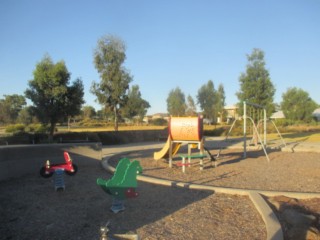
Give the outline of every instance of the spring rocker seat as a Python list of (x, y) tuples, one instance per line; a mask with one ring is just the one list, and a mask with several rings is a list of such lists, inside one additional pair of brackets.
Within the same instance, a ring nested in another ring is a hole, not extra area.
[(122, 158), (119, 162), (117, 166), (114, 174), (112, 178), (107, 180), (100, 178), (97, 179), (97, 184), (107, 193), (115, 198), (115, 199), (122, 200), (129, 198), (133, 198), (138, 196), (138, 193), (136, 191), (137, 185), (137, 175), (142, 173), (142, 168), (137, 160), (130, 161), (128, 158)]

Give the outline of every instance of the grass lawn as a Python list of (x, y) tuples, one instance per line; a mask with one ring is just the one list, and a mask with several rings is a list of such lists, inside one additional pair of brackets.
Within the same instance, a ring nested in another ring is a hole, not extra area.
[[(282, 136), (286, 142), (320, 142), (320, 132), (299, 132), (295, 133), (282, 133)], [(268, 139), (278, 139), (279, 137), (277, 134), (273, 133), (274, 134), (269, 134), (267, 135)]]

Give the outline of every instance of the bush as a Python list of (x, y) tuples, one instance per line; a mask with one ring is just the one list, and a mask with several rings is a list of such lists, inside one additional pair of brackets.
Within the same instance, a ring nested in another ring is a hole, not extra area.
[(168, 125), (168, 121), (164, 119), (160, 118), (156, 118), (158, 119), (151, 120), (150, 123), (151, 124), (157, 126), (166, 126)]
[(46, 125), (39, 125), (35, 130), (36, 133), (49, 133), (50, 131), (50, 126)]
[(45, 133), (49, 132), (49, 126), (42, 126), (44, 125), (37, 123), (39, 124), (30, 124), (26, 127), (26, 131), (29, 132), (41, 133)]
[[(93, 119), (85, 119), (83, 120), (78, 123), (80, 125), (78, 126), (87, 127), (104, 127), (108, 126), (108, 122), (107, 124), (106, 122)], [(110, 123), (110, 125), (112, 124), (114, 123)]]
[(13, 124), (15, 125), (11, 125), (7, 126), (5, 131), (8, 133), (15, 133), (24, 132), (25, 130), (25, 125), (23, 124)]
[(223, 126), (225, 127), (220, 127), (210, 130), (204, 130), (204, 135), (207, 136), (221, 136), (226, 135), (227, 129), (228, 131), (227, 127)]

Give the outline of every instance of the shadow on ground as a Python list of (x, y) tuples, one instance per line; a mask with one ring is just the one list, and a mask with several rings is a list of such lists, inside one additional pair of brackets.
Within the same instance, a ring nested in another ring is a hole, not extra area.
[[(111, 197), (104, 192), (100, 187), (96, 185), (96, 178), (101, 177), (107, 179), (111, 177), (95, 160), (88, 159), (87, 161), (94, 161), (90, 164), (80, 165), (78, 173), (72, 177), (65, 175), (66, 191), (56, 192), (54, 188), (53, 178), (44, 179), (39, 176), (38, 172), (19, 178), (0, 182), (0, 239), (99, 239), (99, 231), (100, 227), (110, 221), (110, 230), (114, 233), (123, 233), (134, 232), (145, 225), (149, 224), (165, 217), (193, 203), (201, 200), (213, 194), (212, 192), (191, 190), (152, 185), (145, 183), (139, 183), (138, 193), (140, 193), (139, 197), (125, 202), (126, 211), (116, 214), (109, 211), (112, 203)], [(78, 157), (74, 156), (75, 162)]]

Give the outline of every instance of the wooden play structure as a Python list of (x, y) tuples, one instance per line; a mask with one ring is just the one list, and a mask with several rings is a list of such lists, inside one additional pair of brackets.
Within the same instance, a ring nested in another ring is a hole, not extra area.
[[(191, 159), (198, 158), (200, 159), (200, 169), (203, 170), (203, 159), (209, 156), (205, 153), (203, 131), (203, 119), (200, 117), (172, 117), (169, 119), (168, 130), (168, 137), (167, 141), (164, 146), (160, 151), (154, 153), (154, 159), (157, 160), (164, 158), (169, 160), (169, 167), (172, 168), (172, 159), (178, 152), (182, 144), (188, 144), (188, 154), (180, 154), (179, 157), (181, 157), (182, 161), (178, 166), (182, 166), (182, 171), (185, 172), (185, 166), (190, 166), (191, 162)], [(199, 154), (191, 154), (191, 150), (195, 148), (199, 150)], [(188, 163), (186, 163), (186, 159), (188, 159)]]

